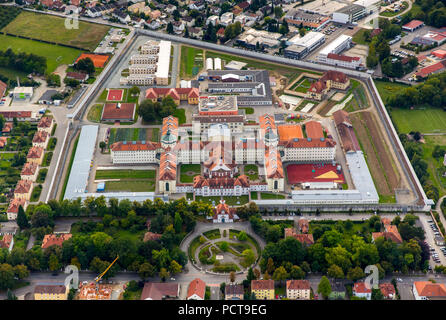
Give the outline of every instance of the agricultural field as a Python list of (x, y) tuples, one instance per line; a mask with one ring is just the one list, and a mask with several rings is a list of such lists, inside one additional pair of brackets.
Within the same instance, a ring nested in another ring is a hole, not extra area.
[(417, 131), (423, 133), (446, 133), (446, 112), (441, 109), (437, 109), (427, 106), (425, 108), (421, 107), (412, 110), (408, 109), (396, 109), (394, 107), (391, 111), (392, 120), (399, 133), (408, 133), (413, 131)]
[(183, 183), (192, 183), (193, 181), (194, 176), (202, 174), (201, 173), (201, 165), (199, 164), (181, 164), (180, 169), (180, 182)]
[(370, 112), (363, 112), (351, 115), (351, 119), (358, 139), (365, 156), (369, 169), (380, 197), (383, 196), (390, 202), (394, 202), (394, 189), (399, 187), (400, 178), (387, 146), (379, 129), (376, 125), (376, 120)]
[(182, 45), (181, 48), (180, 72), (181, 79), (187, 78), (191, 78), (194, 76), (196, 76), (203, 67), (204, 60), (203, 54), (203, 50), (196, 48)]
[(151, 129), (153, 128), (111, 128), (108, 142), (109, 146), (115, 142), (120, 141), (150, 141), (159, 142), (159, 129), (157, 128)]
[(23, 11), (10, 23), (1, 31), (12, 34), (27, 37), (34, 39), (43, 40), (76, 47), (89, 51), (93, 51), (106, 34), (111, 27), (107, 26), (79, 21), (79, 29), (69, 29), (65, 28), (65, 19), (59, 17)]
[(15, 52), (24, 52), (46, 57), (47, 61), (47, 73), (52, 73), (60, 65), (66, 64), (67, 65), (73, 63), (82, 50), (80, 50), (36, 41), (10, 36), (0, 34), (0, 50), (6, 50), (10, 47)]

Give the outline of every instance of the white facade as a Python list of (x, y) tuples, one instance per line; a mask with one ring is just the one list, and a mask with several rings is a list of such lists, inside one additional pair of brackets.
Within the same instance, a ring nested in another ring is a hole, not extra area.
[(315, 148), (283, 148), (284, 156), (282, 157), (282, 161), (310, 162), (320, 161), (321, 162), (329, 162), (334, 161), (335, 157), (335, 147), (319, 147)]
[(355, 69), (358, 67), (362, 64), (362, 60), (359, 56), (358, 58), (360, 59), (356, 59), (354, 60), (352, 59), (348, 61), (340, 59), (335, 59), (327, 57), (325, 63), (332, 65), (348, 68)]
[(326, 62), (327, 58), (327, 55), (330, 53), (338, 54), (347, 49), (351, 47), (352, 37), (345, 35), (341, 35), (332, 42), (326, 46), (326, 47), (319, 51), (318, 57), (318, 61), (321, 62)]
[(288, 46), (289, 45), (295, 45), (302, 46), (308, 49), (308, 51), (312, 51), (313, 50), (320, 45), (325, 42), (325, 37), (324, 33), (311, 31), (302, 37), (298, 36), (296, 36), (287, 41)]
[(157, 150), (148, 150), (126, 151), (115, 151), (111, 150), (111, 156), (113, 164), (126, 164), (149, 163), (158, 163), (156, 156)]

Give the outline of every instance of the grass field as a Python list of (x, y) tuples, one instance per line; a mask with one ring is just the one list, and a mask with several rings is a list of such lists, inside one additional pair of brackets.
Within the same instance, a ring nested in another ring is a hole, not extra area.
[(0, 35), (0, 50), (4, 50), (11, 48), (15, 52), (21, 52), (32, 53), (37, 55), (46, 57), (47, 61), (47, 73), (51, 73), (60, 65), (73, 63), (76, 58), (81, 52), (80, 50), (59, 46), (15, 37), (3, 35)]
[[(224, 199), (226, 204), (230, 206), (237, 205), (243, 205), (247, 203), (249, 199), (248, 195), (244, 195), (239, 197), (233, 196), (224, 196), (223, 199)], [(196, 196), (195, 199), (196, 201), (200, 201), (212, 204), (212, 201), (214, 201), (216, 206), (220, 201), (221, 197), (219, 196), (211, 196), (207, 197), (201, 196)], [(241, 203), (236, 203), (239, 202)]]
[(3, 31), (12, 34), (24, 36), (36, 39), (49, 41), (78, 47), (92, 52), (111, 27), (105, 25), (95, 24), (79, 21), (79, 29), (69, 29), (65, 28), (65, 19), (58, 17), (24, 11), (2, 30)]
[(441, 195), (446, 194), (446, 177), (443, 177), (440, 170), (444, 168), (442, 159), (436, 159), (432, 157), (432, 153), (435, 145), (446, 146), (446, 135), (441, 135), (439, 136), (424, 136), (425, 144), (422, 145), (423, 149), (423, 158), (428, 164), (428, 168), (429, 178), (438, 189)]
[(154, 179), (155, 177), (155, 170), (97, 170), (95, 175), (95, 179), (99, 180), (100, 179)]
[[(244, 174), (248, 176), (250, 180), (257, 180), (259, 179), (258, 172), (258, 166), (253, 164), (248, 164), (244, 166)], [(250, 174), (247, 172), (251, 171), (255, 172), (254, 174)]]
[(98, 123), (100, 122), (103, 108), (103, 105), (101, 104), (96, 104), (92, 106), (88, 112), (87, 117), (88, 120), (92, 122), (96, 122)]
[[(183, 183), (189, 183), (193, 182), (193, 179), (195, 175), (200, 175), (201, 171), (201, 167), (200, 164), (182, 164), (180, 168), (180, 182)], [(186, 173), (190, 171), (196, 173), (193, 175), (187, 175)]]
[(203, 50), (196, 48), (182, 45), (181, 48), (180, 72), (181, 79), (186, 78), (191, 78), (193, 75), (193, 67), (197, 67), (199, 72), (203, 67)]
[(441, 109), (428, 108), (424, 109), (416, 109), (412, 110), (406, 109), (392, 109), (391, 113), (393, 121), (397, 128), (400, 133), (408, 133), (412, 131), (418, 131), (422, 133), (446, 133), (446, 112)]
[(388, 98), (396, 94), (402, 90), (410, 86), (398, 83), (387, 82), (385, 81), (374, 80), (376, 86), (381, 97), (384, 103), (385, 102), (386, 102)]
[(16, 79), (17, 76), (21, 79), (25, 78), (27, 75), (27, 73), (20, 71), (4, 67), (0, 67), (0, 74), (10, 79)]
[(387, 146), (384, 141), (381, 133), (376, 126), (376, 120), (372, 114), (368, 112), (352, 114), (351, 118), (355, 132), (362, 149), (365, 154), (366, 161), (379, 195), (382, 196), (394, 196), (394, 188), (398, 188), (399, 181), (399, 177)]
[(178, 118), (179, 123), (180, 125), (186, 123), (186, 120), (185, 109), (179, 108), (177, 108), (174, 113), (173, 116)]
[(110, 131), (109, 142), (109, 146), (115, 142), (120, 141), (155, 141), (155, 142), (159, 141), (158, 134), (159, 136), (159, 128), (152, 128), (154, 129), (148, 128), (111, 128)]
[(285, 196), (281, 194), (267, 193), (262, 193), (260, 195), (262, 200), (263, 199), (285, 199)]
[(364, 36), (364, 32), (369, 29), (359, 29), (353, 36), (352, 41), (358, 44), (367, 45), (368, 43), (368, 41), (367, 43)]
[(138, 192), (151, 192), (155, 191), (155, 182), (145, 179), (141, 180), (135, 179), (127, 179), (129, 180), (111, 181), (107, 181), (105, 184), (105, 189), (107, 192), (112, 191), (117, 191)]

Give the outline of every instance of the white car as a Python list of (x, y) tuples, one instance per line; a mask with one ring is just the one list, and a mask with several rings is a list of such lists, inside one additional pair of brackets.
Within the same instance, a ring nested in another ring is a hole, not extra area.
[(395, 279), (399, 282), (403, 282), (404, 281), (400, 278)]

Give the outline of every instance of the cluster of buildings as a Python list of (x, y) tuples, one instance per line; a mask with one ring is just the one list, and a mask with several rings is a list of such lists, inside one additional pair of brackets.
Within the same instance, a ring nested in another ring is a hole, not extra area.
[(133, 85), (146, 86), (155, 84), (165, 86), (169, 84), (169, 74), (171, 50), (172, 46), (170, 41), (160, 40), (162, 41), (149, 40), (139, 48), (139, 53), (131, 56), (128, 71), (129, 75), (120, 79), (121, 85)]
[(40, 120), (37, 126), (37, 131), (34, 136), (32, 142), (32, 146), (29, 150), (27, 156), (27, 160), (22, 169), (20, 179), (17, 183), (13, 196), (9, 203), (7, 214), (8, 220), (16, 220), (20, 205), (25, 210), (31, 198), (34, 184), (38, 178), (39, 169), (43, 162), (45, 149), (47, 148), (51, 133), (55, 123), (54, 118), (45, 116), (40, 119)]
[(336, 90), (346, 90), (350, 85), (350, 79), (343, 73), (338, 71), (334, 71), (330, 70), (330, 71), (325, 72), (321, 78), (311, 84), (308, 90), (305, 95), (305, 98), (320, 101), (324, 99), (329, 91), (333, 89)]

